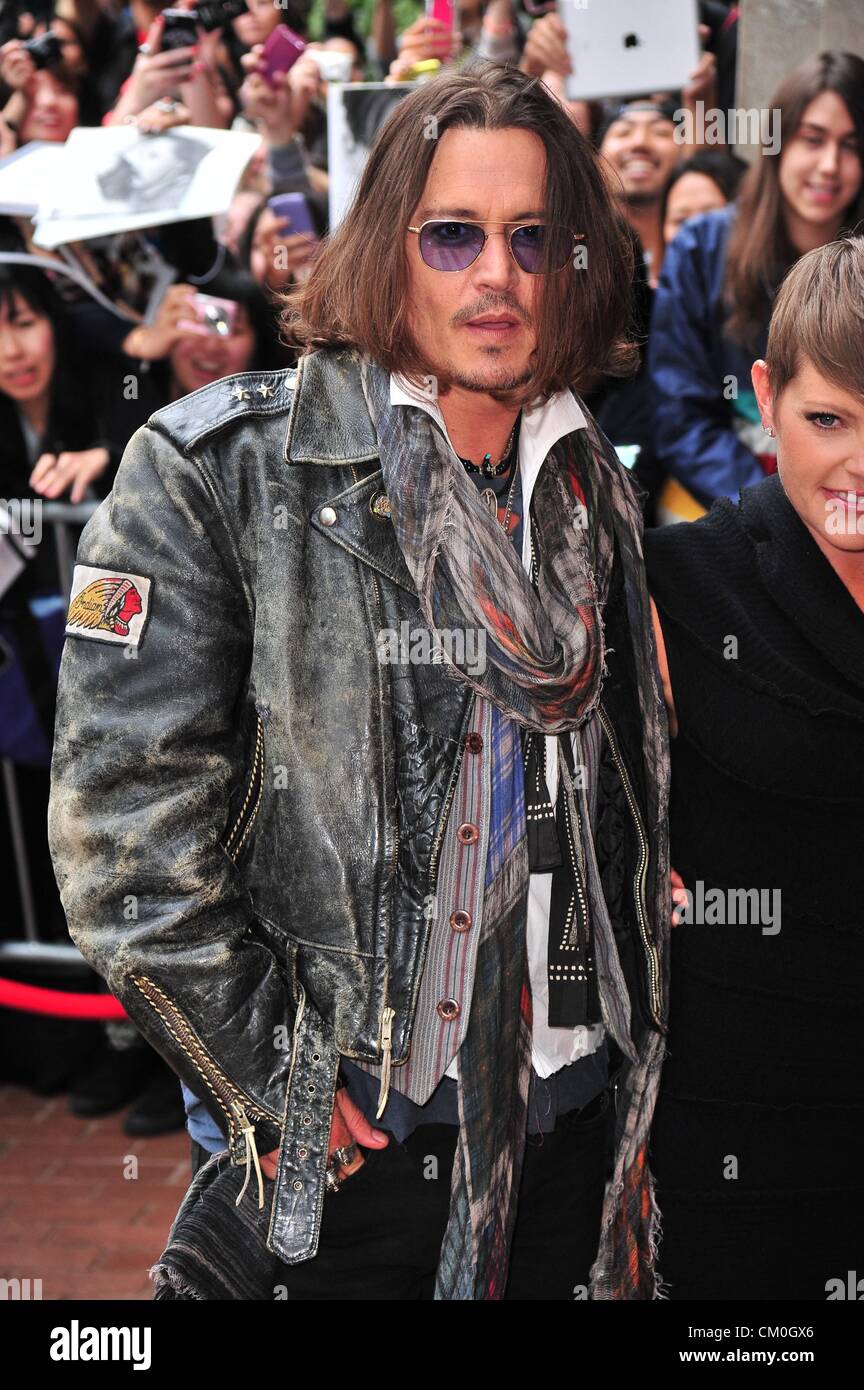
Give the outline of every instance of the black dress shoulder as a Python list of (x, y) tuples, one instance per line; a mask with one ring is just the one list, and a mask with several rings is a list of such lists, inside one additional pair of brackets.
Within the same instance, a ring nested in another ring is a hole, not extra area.
[(671, 966), (671, 1032), (651, 1148), (664, 1232), (660, 1270), (673, 1298), (826, 1299), (826, 1283), (855, 1267), (864, 1234), (860, 1176), (864, 1159), (864, 1083), (860, 1064), (864, 939), (861, 875), (864, 841), (864, 616), (772, 476), (743, 494), (739, 504), (720, 500), (702, 520), (645, 533), (647, 576), (660, 616), (680, 729), (672, 743), (671, 858), (693, 896), (693, 920), (673, 931)]

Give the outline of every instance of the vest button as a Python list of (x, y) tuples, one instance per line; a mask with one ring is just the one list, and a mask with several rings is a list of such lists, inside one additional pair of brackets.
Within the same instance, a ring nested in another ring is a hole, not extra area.
[(465, 746), (467, 751), (473, 754), (479, 754), (483, 747), (483, 738), (478, 732), (472, 732), (467, 737), (465, 741)]
[(461, 1012), (461, 1005), (454, 999), (447, 998), (440, 1001), (436, 1007), (436, 1010), (439, 1016), (443, 1021), (448, 1022), (455, 1020)]
[(330, 506), (321, 507), (319, 514), (319, 520), (322, 525), (326, 527), (332, 527), (336, 522), (337, 518), (336, 511)]
[(462, 845), (471, 845), (477, 842), (479, 838), (479, 830), (476, 824), (470, 823), (464, 823), (457, 828), (457, 838)]
[(465, 910), (457, 910), (450, 915), (449, 922), (452, 929), (457, 932), (463, 932), (469, 930), (473, 921), (472, 914)]

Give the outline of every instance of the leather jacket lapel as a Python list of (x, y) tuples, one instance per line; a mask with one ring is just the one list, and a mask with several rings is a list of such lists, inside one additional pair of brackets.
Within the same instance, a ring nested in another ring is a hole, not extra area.
[(392, 581), (416, 596), (416, 588), (398, 545), (389, 516), (372, 510), (373, 505), (384, 497), (382, 475), (379, 467), (346, 490), (335, 494), (311, 515), (311, 523), (318, 532), (342, 547)]

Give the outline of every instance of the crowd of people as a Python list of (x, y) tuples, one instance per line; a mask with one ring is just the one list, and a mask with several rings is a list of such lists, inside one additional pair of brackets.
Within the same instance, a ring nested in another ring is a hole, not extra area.
[[(765, 357), (777, 293), (808, 255), (864, 228), (864, 58), (836, 50), (814, 55), (787, 74), (765, 105), (780, 112), (781, 146), (700, 143), (681, 115), (734, 106), (739, 6), (714, 0), (699, 2), (701, 58), (682, 90), (570, 100), (566, 32), (554, 4), (520, 0), (459, 0), (452, 30), (413, 0), (257, 0), (165, 7), (150, 0), (52, 0), (5, 18), (0, 57), (0, 158), (39, 142), (64, 144), (77, 127), (135, 127), (140, 137), (138, 180), (147, 180), (147, 143), (180, 126), (257, 134), (261, 140), (223, 214), (134, 229), (51, 252), (34, 243), (31, 218), (8, 211), (0, 219), (0, 496), (93, 504), (108, 496), (128, 441), (156, 410), (230, 374), (294, 366), (303, 348), (286, 326), (285, 293), (304, 286), (328, 243), (328, 86), (337, 80), (381, 83), (397, 92), (456, 69), (508, 64), (545, 84), (594, 152), (633, 251), (627, 375), (588, 376), (572, 385), (640, 484), (658, 638), (681, 735), (673, 762), (672, 861), (685, 880), (725, 882), (749, 860), (754, 883), (781, 881), (786, 825), (818, 847), (816, 862), (799, 860), (779, 955), (728, 963), (727, 939), (684, 925), (675, 935), (672, 970), (681, 973), (668, 1082), (657, 1114), (657, 1175), (669, 1239), (668, 1273), (681, 1297), (731, 1297), (748, 1279), (744, 1243), (728, 1235), (729, 1185), (704, 1175), (716, 1149), (739, 1143), (753, 1158), (746, 1220), (757, 1241), (770, 1181), (772, 1241), (805, 1193), (812, 1207), (801, 1254), (818, 1262), (818, 1234), (853, 1181), (851, 1160), (817, 1180), (810, 1127), (823, 1125), (834, 1153), (846, 1142), (854, 1038), (846, 978), (857, 970), (854, 912), (822, 861), (843, 815), (860, 822), (861, 794), (845, 779), (832, 800), (819, 778), (862, 717), (862, 594), (852, 604), (791, 531), (782, 584), (797, 595), (810, 566), (813, 584), (797, 612), (774, 613), (779, 575), (753, 569), (729, 509), (707, 554), (663, 524), (693, 520), (777, 471), (777, 440), (751, 376), (752, 362)], [(44, 941), (67, 936), (44, 835), (61, 630), (43, 602), (63, 589), (53, 531), (48, 527), (34, 558), (0, 576), (0, 717), (2, 754), (14, 767), (31, 884)], [(77, 1114), (105, 1113), (138, 1099), (132, 1134), (181, 1128), (187, 1118), (177, 1081), (129, 1024), (109, 1025), (100, 1055), (66, 1082)], [(741, 969), (750, 983), (734, 999), (741, 1030), (772, 1032), (770, 1059), (759, 1065), (737, 1045), (726, 1075), (715, 1050)], [(734, 668), (717, 658), (729, 623), (749, 594), (764, 620), (765, 651), (747, 650)], [(803, 1095), (780, 1081), (784, 1053), (806, 1025), (814, 1061)], [(285, 25), (306, 45), (286, 73), (268, 63), (268, 38)], [(813, 348), (817, 367), (843, 379), (850, 399), (864, 400), (860, 360), (830, 364), (825, 346)], [(782, 767), (803, 745), (821, 749), (818, 767), (794, 782)], [(21, 874), (8, 804), (2, 825), (7, 886)], [(753, 697), (770, 686), (786, 721), (766, 730)], [(817, 929), (839, 943), (835, 966), (812, 964)], [(790, 523), (755, 507), (739, 524), (749, 534)], [(783, 1182), (769, 1166), (778, 1124), (791, 1163)], [(154, 253), (171, 280), (154, 304), (148, 271)], [(757, 1297), (773, 1297), (774, 1263), (752, 1276)], [(812, 593), (833, 609), (829, 652)], [(16, 938), (15, 891), (8, 889), (3, 936)], [(708, 1246), (720, 1250), (712, 1278), (695, 1273)], [(5, 720), (10, 703), (24, 700), (30, 717)], [(800, 271), (801, 293), (815, 293), (813, 280)], [(807, 978), (818, 980), (818, 1000), (807, 999)], [(715, 1034), (703, 1032), (707, 998)], [(590, 268), (591, 226), (582, 229)], [(776, 822), (759, 824), (770, 801)]]

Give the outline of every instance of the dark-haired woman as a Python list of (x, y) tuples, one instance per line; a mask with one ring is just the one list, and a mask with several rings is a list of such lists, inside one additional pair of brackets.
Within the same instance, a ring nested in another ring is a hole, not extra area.
[(648, 362), (655, 408), (655, 447), (662, 466), (703, 509), (719, 496), (735, 497), (741, 487), (754, 484), (775, 467), (773, 443), (763, 438), (748, 372), (754, 357), (763, 356), (772, 300), (784, 273), (800, 255), (855, 227), (864, 215), (864, 60), (852, 54), (831, 51), (807, 61), (783, 79), (768, 106), (781, 112), (780, 128), (773, 131), (772, 144), (783, 134), (778, 148), (762, 147), (744, 179), (736, 204), (690, 221), (668, 247), (654, 306)]
[[(57, 673), (61, 652), (66, 608), (54, 529), (41, 514), (41, 501), (94, 501), (108, 493), (125, 441), (112, 436), (94, 393), (99, 367), (89, 360), (86, 376), (76, 369), (67, 312), (45, 275), (33, 268), (0, 266), (0, 496), (12, 522), (0, 537), (2, 576), (0, 583), (0, 754), (23, 768), (17, 779), (19, 808), (30, 867), (34, 907), (43, 940), (67, 935), (48, 854), (45, 827)], [(5, 799), (0, 818), (0, 870), (7, 885), (7, 921), (16, 922), (17, 880)], [(73, 555), (79, 532), (78, 527), (68, 530), (68, 550)], [(22, 565), (16, 532), (28, 543)]]
[(672, 940), (670, 1036), (650, 1149), (663, 1231), (658, 1267), (673, 1300), (816, 1300), (845, 1296), (849, 1271), (860, 1270), (864, 1240), (864, 1078), (861, 1061), (864, 931), (860, 874), (864, 834), (864, 379), (860, 346), (864, 292), (864, 237), (843, 239), (801, 257), (778, 293), (764, 360), (754, 363), (752, 381), (765, 428), (777, 438), (778, 473), (745, 490), (738, 505), (724, 498), (702, 520), (645, 533), (645, 552), (672, 730), (671, 858), (690, 896)]
[(668, 246), (686, 221), (701, 214), (723, 208), (734, 199), (743, 175), (747, 169), (746, 164), (725, 149), (702, 149), (675, 167), (666, 184), (661, 201), (661, 221), (664, 243)]
[(92, 369), (83, 374), (76, 364), (65, 308), (46, 276), (36, 269), (4, 266), (0, 268), (0, 487), (4, 498), (58, 498), (69, 492), (68, 501), (81, 501), (91, 486), (99, 497), (107, 494), (125, 441), (111, 438), (96, 404)]

